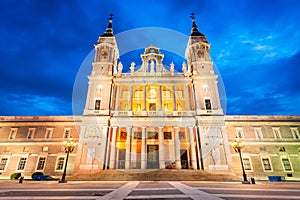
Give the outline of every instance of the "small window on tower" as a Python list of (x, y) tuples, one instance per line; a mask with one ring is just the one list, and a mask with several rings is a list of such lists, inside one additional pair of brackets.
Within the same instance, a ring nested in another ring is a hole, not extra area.
[(96, 100), (95, 103), (95, 110), (100, 110), (101, 104), (101, 100)]
[(101, 59), (99, 60), (106, 60), (108, 56), (108, 50), (109, 49), (105, 48), (101, 50), (101, 54), (100, 57)]
[(197, 54), (198, 58), (204, 58), (204, 47), (202, 46), (197, 50)]
[(205, 109), (207, 110), (211, 110), (212, 109), (211, 104), (211, 100), (209, 99), (205, 99)]

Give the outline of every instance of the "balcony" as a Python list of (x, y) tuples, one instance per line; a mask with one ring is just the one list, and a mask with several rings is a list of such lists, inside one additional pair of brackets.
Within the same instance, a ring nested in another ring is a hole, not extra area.
[(195, 111), (112, 111), (112, 115), (115, 116), (193, 116), (195, 115)]

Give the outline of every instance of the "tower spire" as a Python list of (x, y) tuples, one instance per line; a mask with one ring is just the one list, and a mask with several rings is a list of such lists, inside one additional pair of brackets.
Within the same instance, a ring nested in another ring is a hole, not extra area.
[(191, 35), (189, 36), (195, 37), (199, 37), (202, 42), (208, 43), (208, 42), (205, 35), (200, 32), (196, 24), (195, 19), (195, 14), (193, 11), (190, 16), (190, 17), (192, 20), (192, 24)]
[(100, 36), (102, 37), (110, 37), (114, 36), (113, 33), (112, 24), (112, 20), (114, 15), (111, 13), (108, 18), (109, 22), (108, 26), (107, 27), (105, 32), (103, 32), (105, 33)]

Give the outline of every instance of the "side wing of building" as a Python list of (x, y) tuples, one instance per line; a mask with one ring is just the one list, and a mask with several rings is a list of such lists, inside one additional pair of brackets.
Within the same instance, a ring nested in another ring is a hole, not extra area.
[[(30, 178), (33, 172), (41, 172), (46, 175), (59, 176), (62, 174), (66, 160), (66, 155), (63, 146), (63, 141), (64, 141), (72, 137), (75, 142), (77, 142), (79, 137), (76, 126), (76, 122), (80, 122), (80, 117), (56, 116), (49, 116), (45, 117), (41, 116), (7, 116), (3, 117), (0, 117), (0, 179), (8, 179), (12, 173), (19, 173), (26, 178)], [(73, 171), (77, 152), (77, 147), (74, 152), (70, 154), (68, 166), (67, 170), (67, 174)]]
[[(269, 176), (284, 176), (286, 180), (299, 180), (300, 176), (300, 137), (299, 133), (300, 121), (300, 116), (227, 116), (225, 121), (229, 143), (232, 143), (236, 137), (241, 139), (245, 142), (245, 147), (242, 151), (242, 158), (246, 173), (249, 177), (253, 177), (259, 179), (268, 179)], [(240, 159), (238, 153), (237, 154), (231, 146), (230, 151), (233, 165), (233, 169), (236, 174), (242, 174)]]

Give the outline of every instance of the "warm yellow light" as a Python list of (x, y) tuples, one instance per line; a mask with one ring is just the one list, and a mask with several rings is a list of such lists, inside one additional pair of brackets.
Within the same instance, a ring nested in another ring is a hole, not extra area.
[(245, 145), (243, 141), (239, 138), (237, 138), (233, 141), (235, 142), (232, 142), (232, 145), (235, 150), (240, 150), (245, 147)]
[(126, 149), (126, 143), (124, 142), (116, 142), (116, 145), (117, 149)]

